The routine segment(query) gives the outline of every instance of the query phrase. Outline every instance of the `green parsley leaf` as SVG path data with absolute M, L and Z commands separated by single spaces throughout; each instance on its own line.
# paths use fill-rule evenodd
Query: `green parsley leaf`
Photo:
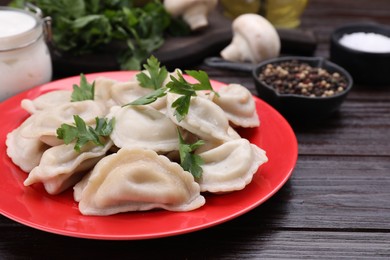
M 199 90 L 207 90 L 214 91 L 212 87 L 207 73 L 204 71 L 198 70 L 200 71 L 192 70 L 186 70 L 185 73 L 191 76 L 195 79 L 199 81 L 200 82 L 196 84 L 192 84 L 193 88 L 198 91 Z
M 178 121 L 179 122 L 183 120 L 185 116 L 186 115 L 187 115 L 189 110 L 191 98 L 191 95 L 186 95 L 178 98 L 172 103 L 172 107 L 175 108 L 174 116 L 175 116 Z
M 157 58 L 152 55 L 147 61 L 147 64 L 144 65 L 144 67 L 149 73 L 149 75 L 143 72 L 139 73 L 136 77 L 141 86 L 145 88 L 158 89 L 163 87 L 163 84 L 168 75 L 168 72 L 165 66 L 161 67 L 160 68 L 160 63 L 157 59 Z
M 171 80 L 166 86 L 169 90 L 169 92 L 179 94 L 184 96 L 178 98 L 172 105 L 175 109 L 175 114 L 176 118 L 180 123 L 188 113 L 192 96 L 197 96 L 196 91 L 203 90 L 210 90 L 216 93 L 213 89 L 209 80 L 209 78 L 206 72 L 202 71 L 187 70 L 186 73 L 196 79 L 199 83 L 194 84 L 187 81 L 179 71 L 178 75 L 178 79 L 172 76 L 171 75 Z
M 73 86 L 73 91 L 71 95 L 71 102 L 81 101 L 86 100 L 94 100 L 95 82 L 91 83 L 93 84 L 88 83 L 84 74 L 80 74 L 80 86 L 79 86 L 75 84 Z
M 196 142 L 192 144 L 186 144 L 179 130 L 178 129 L 179 141 L 179 148 L 180 160 L 180 164 L 185 171 L 189 171 L 194 177 L 196 179 L 200 179 L 202 175 L 203 171 L 201 165 L 204 163 L 202 158 L 198 155 L 193 153 L 193 151 L 200 147 L 200 146 L 204 144 L 204 140 L 199 140 Z
M 129 105 L 146 105 L 152 103 L 158 99 L 160 97 L 162 97 L 166 95 L 167 88 L 160 88 L 150 93 L 135 100 L 129 103 L 122 106 L 123 107 Z
M 64 140 L 64 143 L 67 144 L 71 143 L 73 140 L 77 138 L 78 132 L 77 128 L 73 126 L 65 124 L 62 124 L 60 128 L 57 129 L 57 138 L 60 139 Z
M 96 120 L 95 132 L 97 132 L 99 136 L 103 136 L 105 137 L 110 135 L 113 130 L 115 123 L 115 118 L 112 118 L 108 123 L 106 119 L 102 118 L 97 118 L 96 116 L 95 120 Z
M 115 122 L 114 118 L 107 122 L 107 119 L 95 117 L 96 124 L 95 128 L 86 125 L 85 121 L 78 115 L 73 115 L 75 125 L 62 124 L 60 128 L 57 129 L 57 138 L 64 140 L 64 144 L 69 144 L 76 140 L 74 148 L 76 151 L 80 152 L 81 147 L 88 143 L 90 141 L 99 146 L 104 146 L 103 142 L 101 141 L 101 137 L 106 137 L 112 132 Z
M 178 79 L 177 79 L 173 76 L 169 77 L 171 78 L 171 81 L 167 83 L 167 88 L 169 88 L 169 92 L 189 96 L 196 96 L 196 93 L 194 87 L 193 89 L 193 85 L 186 81 L 183 76 L 179 71 L 178 73 Z
M 181 72 L 177 73 L 177 78 L 171 75 L 170 77 L 171 81 L 167 83 L 165 87 L 163 87 L 163 83 L 168 74 L 168 73 L 165 67 L 160 68 L 160 62 L 152 55 L 148 60 L 145 67 L 149 72 L 150 76 L 144 73 L 137 74 L 137 79 L 141 86 L 147 88 L 155 88 L 155 91 L 140 98 L 126 105 L 144 105 L 149 104 L 164 96 L 169 92 L 182 95 L 173 102 L 172 106 L 175 110 L 174 115 L 179 122 L 183 120 L 187 114 L 188 114 L 192 96 L 197 96 L 196 91 L 203 90 L 209 90 L 215 92 L 212 87 L 207 73 L 203 71 L 187 70 L 186 72 L 199 82 L 197 83 L 189 83 L 184 77 Z

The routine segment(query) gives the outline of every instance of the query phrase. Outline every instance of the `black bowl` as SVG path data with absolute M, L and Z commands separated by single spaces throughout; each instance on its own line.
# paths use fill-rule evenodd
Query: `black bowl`
M 258 96 L 278 110 L 283 115 L 288 118 L 306 121 L 326 118 L 338 110 L 353 85 L 353 80 L 350 74 L 341 67 L 323 58 L 317 57 L 308 57 L 291 56 L 287 57 L 283 57 L 267 60 L 257 65 L 253 70 L 253 76 Z M 280 64 L 280 63 L 293 60 L 310 65 L 312 67 L 318 67 L 324 69 L 330 73 L 338 72 L 341 75 L 346 79 L 346 85 L 343 91 L 327 97 L 311 97 L 298 94 L 282 94 L 277 91 L 271 86 L 259 79 L 259 75 L 268 64 Z
M 343 45 L 339 42 L 344 35 L 359 32 L 380 34 L 385 36 L 390 37 L 390 27 L 384 25 L 373 23 L 357 23 L 338 27 L 340 28 L 335 29 L 331 36 L 330 43 L 330 60 L 340 65 L 350 72 L 355 82 L 356 83 L 364 85 L 390 85 L 389 69 L 390 67 L 390 52 L 385 52 L 381 53 L 361 51 L 356 49 L 349 48 Z

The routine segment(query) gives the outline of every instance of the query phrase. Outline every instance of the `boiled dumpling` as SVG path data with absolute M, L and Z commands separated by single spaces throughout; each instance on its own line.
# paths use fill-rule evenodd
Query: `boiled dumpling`
M 116 104 L 121 106 L 129 103 L 143 96 L 152 92 L 152 90 L 150 89 L 141 87 L 137 81 L 130 81 L 126 82 L 118 82 L 117 84 L 113 85 L 111 93 L 112 98 L 116 103 Z
M 159 152 L 168 152 L 174 150 L 178 150 L 179 146 L 179 140 L 177 130 L 177 126 L 167 117 L 162 113 L 150 106 L 134 106 L 118 107 L 112 107 L 110 114 L 107 115 L 107 118 L 115 117 L 115 126 L 110 136 L 116 146 L 120 148 L 135 148 L 150 149 Z
M 89 143 L 83 146 L 79 152 L 75 151 L 72 143 L 68 145 L 63 144 L 58 146 L 51 147 L 43 153 L 40 163 L 30 173 L 28 177 L 24 182 L 24 186 L 28 186 L 40 182 L 44 184 L 45 190 L 50 194 L 57 194 L 72 186 L 80 180 L 86 171 L 92 168 L 106 153 L 112 145 L 112 141 L 108 140 L 104 146 L 97 146 L 93 143 Z
M 248 127 L 256 127 L 260 125 L 259 117 L 256 111 L 256 106 L 254 101 L 252 95 L 248 89 L 241 85 L 237 84 L 229 84 L 229 85 L 222 87 L 218 90 L 218 96 L 214 94 L 213 101 L 221 107 L 225 112 L 228 118 L 235 126 Z
M 197 91 L 196 93 L 198 97 L 201 97 L 207 99 L 211 101 L 213 101 L 214 97 L 216 96 L 216 92 L 206 91 Z
M 94 99 L 96 102 L 100 102 L 104 104 L 108 111 L 111 106 L 116 105 L 117 104 L 113 101 L 111 96 L 112 88 L 118 81 L 109 78 L 103 77 L 99 77 L 94 80 L 95 91 L 94 89 Z
M 215 139 L 214 139 L 212 140 L 203 140 L 204 144 L 200 146 L 200 147 L 196 149 L 196 153 L 198 154 L 212 149 L 217 147 L 223 144 L 225 142 L 223 141 Z M 230 127 L 228 131 L 228 133 L 232 140 L 237 139 L 241 139 L 241 136 L 236 132 L 234 128 Z M 188 142 L 185 143 L 194 143 L 198 140 L 193 140 Z
M 56 130 L 64 123 L 71 124 L 74 122 L 73 115 L 79 115 L 84 120 L 87 125 L 95 124 L 95 117 L 101 117 L 105 115 L 105 109 L 98 103 L 91 100 L 84 100 L 86 101 L 71 102 L 45 110 L 36 113 L 30 116 L 32 119 L 23 128 L 20 133 L 24 138 L 38 138 L 45 143 L 51 146 L 62 144 L 64 142 L 57 138 Z
M 45 150 L 49 147 L 37 138 L 26 138 L 20 135 L 20 131 L 24 125 L 29 123 L 30 118 L 28 118 L 22 125 L 15 129 L 7 135 L 6 143 L 7 149 L 7 155 L 12 159 L 13 163 L 19 166 L 24 172 L 29 172 L 35 167 L 39 164 L 42 155 Z
M 174 123 L 205 140 L 216 139 L 226 141 L 233 139 L 228 132 L 230 127 L 229 122 L 223 110 L 217 105 L 211 101 L 205 98 L 196 96 L 191 98 L 188 114 L 179 122 L 175 115 L 175 110 L 171 105 L 181 96 L 173 93 L 167 93 L 167 114 Z
M 88 183 L 89 178 L 92 173 L 92 170 L 86 174 L 79 182 L 74 185 L 73 190 L 73 196 L 75 201 L 78 202 L 82 199 L 81 198 L 82 192 Z
M 153 89 L 141 87 L 137 81 L 130 81 L 128 82 L 120 82 L 114 85 L 113 84 L 111 96 L 113 100 L 117 105 L 122 106 L 132 102 L 139 98 L 151 93 Z M 154 102 L 149 105 L 159 110 L 165 108 L 166 104 L 166 99 L 167 98 L 163 97 L 158 99 Z
M 68 90 L 56 90 L 41 95 L 33 100 L 27 99 L 23 99 L 21 102 L 21 107 L 25 110 L 31 114 L 33 114 L 40 111 L 67 103 L 71 101 L 71 97 L 72 91 Z
M 247 139 L 237 139 L 226 142 L 219 146 L 204 152 L 198 154 L 203 159 L 204 163 L 202 166 L 203 172 L 199 182 L 202 191 L 206 191 L 214 193 L 227 192 L 243 189 L 252 180 L 253 176 L 257 171 L 260 165 L 268 161 L 264 151 L 255 145 L 250 143 Z
M 154 89 L 142 87 L 138 81 L 137 76 L 138 74 L 143 73 L 149 76 L 149 71 L 145 70 L 135 75 L 130 81 L 125 82 L 121 82 L 113 85 L 111 92 L 112 99 L 117 105 L 122 106 L 131 103 L 137 99 L 149 94 L 153 92 Z M 149 105 L 156 109 L 161 111 L 166 109 L 166 96 L 164 96 L 159 98 L 155 101 L 150 104 Z M 178 77 L 178 73 L 182 71 L 177 69 L 173 72 L 168 74 L 161 87 L 165 87 L 168 82 L 171 81 L 170 77 L 172 76 L 176 78 Z
M 150 150 L 134 149 L 120 149 L 117 154 L 112 154 L 104 158 L 95 166 L 81 195 L 81 199 L 79 203 L 79 209 L 82 214 L 87 215 L 109 215 L 122 212 L 135 211 L 142 211 L 157 208 L 161 208 L 172 211 L 189 211 L 201 207 L 205 202 L 204 197 L 200 195 L 200 188 L 190 173 L 185 171 L 177 164 L 169 161 L 169 159 Z

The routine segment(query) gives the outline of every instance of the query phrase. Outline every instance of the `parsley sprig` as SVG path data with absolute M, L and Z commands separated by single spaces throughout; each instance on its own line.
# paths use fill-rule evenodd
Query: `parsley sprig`
M 186 144 L 179 130 L 178 129 L 179 141 L 179 145 L 180 163 L 181 167 L 185 170 L 188 171 L 193 175 L 195 179 L 200 179 L 202 175 L 203 171 L 202 167 L 200 166 L 205 163 L 199 155 L 192 153 L 198 148 L 205 143 L 204 142 L 203 140 L 199 140 L 196 142 L 192 144 Z
M 94 100 L 95 85 L 95 81 L 92 82 L 92 84 L 88 82 L 84 74 L 80 74 L 80 87 L 76 84 L 73 85 L 73 91 L 71 95 L 71 102 L 81 101 L 86 100 Z
M 172 106 L 175 110 L 174 114 L 176 118 L 180 123 L 188 113 L 192 96 L 197 96 L 196 91 L 207 90 L 214 91 L 210 83 L 209 78 L 206 72 L 202 71 L 186 70 L 185 73 L 191 76 L 199 82 L 197 83 L 191 83 L 186 80 L 180 72 L 178 74 L 178 79 L 172 76 L 171 75 L 171 80 L 166 86 L 169 92 L 174 93 L 182 95 L 173 102 Z
M 192 70 L 185 70 L 185 73 L 191 76 L 199 82 L 195 83 L 191 83 L 184 78 L 183 74 L 179 70 L 178 75 L 178 79 L 171 75 L 170 76 L 171 81 L 164 86 L 163 83 L 168 74 L 168 73 L 165 67 L 160 67 L 160 62 L 153 56 L 147 60 L 147 64 L 143 67 L 148 71 L 149 75 L 144 72 L 142 72 L 137 75 L 137 79 L 142 87 L 155 89 L 154 91 L 123 106 L 132 105 L 146 105 L 154 102 L 159 98 L 164 96 L 169 92 L 181 95 L 178 99 L 173 102 L 172 106 L 175 110 L 174 115 L 179 122 L 183 120 L 188 113 L 192 96 L 197 96 L 196 91 L 205 90 L 209 90 L 217 94 L 212 87 L 208 76 L 206 72 L 199 70 L 200 71 Z
M 96 124 L 95 128 L 86 125 L 85 121 L 78 115 L 73 116 L 75 124 L 73 125 L 66 124 L 62 124 L 60 128 L 57 129 L 57 138 L 63 140 L 65 144 L 69 144 L 75 140 L 76 140 L 74 148 L 76 151 L 80 152 L 81 147 L 88 143 L 90 141 L 99 146 L 103 146 L 104 144 L 101 139 L 101 137 L 109 136 L 113 129 L 115 122 L 115 118 L 108 121 L 104 118 L 95 117 Z
M 155 90 L 163 87 L 163 84 L 168 75 L 168 72 L 165 66 L 161 67 L 160 68 L 160 63 L 157 59 L 157 58 L 152 55 L 147 61 L 147 63 L 142 66 L 147 70 L 150 75 L 147 75 L 147 74 L 143 72 L 136 75 L 136 77 L 141 86 L 145 88 L 150 88 Z

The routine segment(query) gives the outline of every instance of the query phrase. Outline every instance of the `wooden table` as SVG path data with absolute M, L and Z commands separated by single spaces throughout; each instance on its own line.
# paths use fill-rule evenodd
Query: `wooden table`
M 339 112 L 327 120 L 314 124 L 291 124 L 299 142 L 299 157 L 292 177 L 275 196 L 255 209 L 233 220 L 208 229 L 173 237 L 136 241 L 105 241 L 74 238 L 52 234 L 30 228 L 0 216 L 0 259 L 143 259 L 257 259 L 261 258 L 308 259 L 339 259 L 343 258 L 360 259 L 390 258 L 390 86 L 378 87 L 355 85 Z M 302 28 L 312 30 L 317 37 L 319 44 L 315 54 L 319 56 L 329 57 L 329 35 L 335 27 L 351 22 L 362 21 L 374 21 L 390 25 L 390 0 L 365 1 L 361 0 L 334 1 L 324 0 L 311 0 L 302 18 Z M 239 82 L 256 94 L 252 80 L 249 74 L 213 69 L 201 64 L 196 68 L 206 70 L 213 79 L 224 82 Z

